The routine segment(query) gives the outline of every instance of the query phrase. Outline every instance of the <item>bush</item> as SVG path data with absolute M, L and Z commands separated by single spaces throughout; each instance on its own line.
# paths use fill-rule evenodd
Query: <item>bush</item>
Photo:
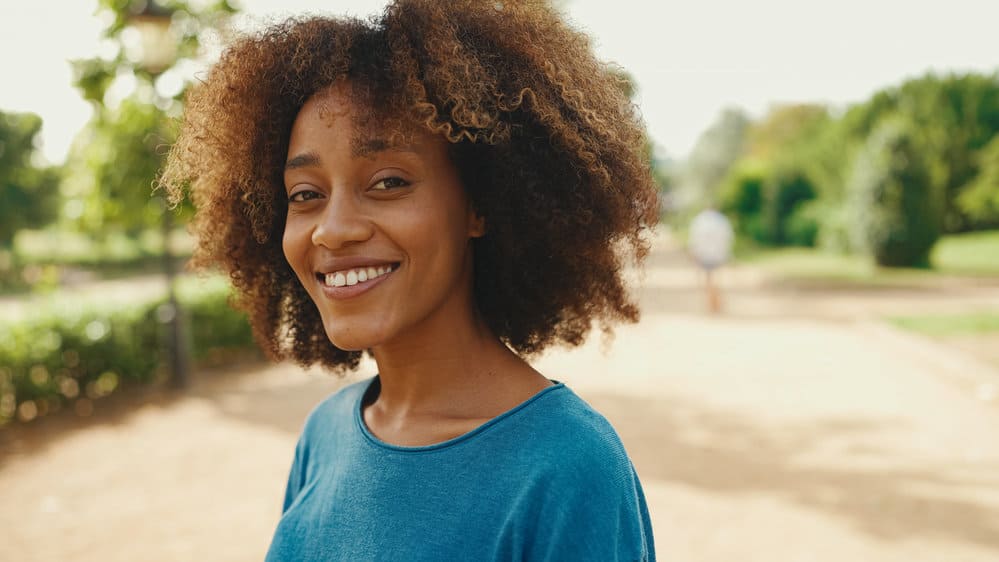
M 800 213 L 794 224 L 788 224 L 804 203 L 815 199 L 816 191 L 810 180 L 801 172 L 796 170 L 789 170 L 776 172 L 764 184 L 764 218 L 766 226 L 766 241 L 776 246 L 798 245 L 813 246 L 818 225 L 808 214 Z M 788 230 L 793 228 L 793 237 Z M 807 224 L 810 220 L 812 224 Z
M 35 292 L 50 292 L 65 284 L 71 284 L 81 279 L 124 277 L 144 273 L 156 273 L 162 271 L 162 233 L 157 230 L 148 230 L 131 237 L 120 231 L 102 232 L 99 237 L 85 233 L 53 227 L 44 229 L 20 229 L 15 236 L 11 250 L 0 247 L 0 293 Z M 193 236 L 177 228 L 171 235 L 171 247 L 178 262 L 190 256 L 193 250 Z
M 150 383 L 162 374 L 164 330 L 160 310 L 166 299 L 160 298 L 139 304 L 125 305 L 102 304 L 57 306 L 17 321 L 0 323 L 0 427 L 16 416 L 26 421 L 81 401 L 87 407 L 90 401 L 104 397 L 124 387 Z M 195 359 L 203 359 L 220 349 L 253 349 L 253 343 L 246 317 L 228 306 L 229 288 L 223 280 L 213 279 L 182 286 L 178 296 L 191 321 L 192 355 Z
M 179 299 L 185 311 L 191 344 L 191 355 L 196 360 L 209 360 L 221 352 L 244 350 L 254 348 L 254 342 L 251 329 L 245 314 L 232 308 L 228 300 L 230 289 L 225 279 L 216 277 L 209 279 L 201 278 L 189 284 L 182 284 L 179 290 Z
M 740 236 L 762 243 L 766 240 L 765 226 L 761 216 L 763 205 L 763 190 L 767 175 L 766 167 L 748 159 L 739 163 L 727 176 L 721 186 L 718 197 L 718 203 L 720 210 L 732 219 L 735 232 Z
M 909 128 L 900 121 L 888 121 L 873 132 L 856 160 L 850 182 L 850 207 L 854 222 L 853 235 L 859 246 L 870 252 L 879 265 L 893 267 L 928 266 L 928 256 L 941 231 L 943 208 Z
M 978 175 L 962 189 L 957 201 L 958 208 L 969 217 L 970 221 L 977 227 L 999 227 L 999 133 L 975 156 L 980 168 Z
M 734 228 L 739 235 L 764 245 L 776 246 L 789 245 L 814 246 L 818 225 L 816 217 L 808 212 L 799 212 L 803 205 L 816 198 L 816 191 L 811 182 L 802 172 L 795 170 L 774 171 L 764 164 L 751 160 L 745 160 L 737 165 L 723 183 L 719 196 L 719 203 L 722 211 L 734 218 Z
M 853 227 L 853 220 L 850 214 L 850 209 L 845 205 L 824 203 L 826 208 L 819 215 L 817 236 L 815 242 L 815 246 L 829 253 L 846 254 L 853 253 L 856 248 L 851 231 Z
M 784 222 L 783 233 L 785 244 L 791 246 L 812 247 L 816 246 L 821 221 L 826 207 L 816 200 L 810 200 L 796 206 Z

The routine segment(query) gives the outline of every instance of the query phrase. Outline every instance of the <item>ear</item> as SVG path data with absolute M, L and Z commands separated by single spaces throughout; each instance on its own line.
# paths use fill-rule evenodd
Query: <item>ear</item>
M 470 207 L 468 217 L 468 236 L 471 238 L 479 238 L 485 235 L 486 229 L 485 218 L 472 209 Z

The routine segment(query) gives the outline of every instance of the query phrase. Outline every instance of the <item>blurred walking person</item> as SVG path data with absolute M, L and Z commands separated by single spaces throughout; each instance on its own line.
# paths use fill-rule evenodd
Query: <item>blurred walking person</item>
M 709 311 L 718 314 L 721 310 L 721 297 L 714 278 L 713 273 L 730 259 L 734 235 L 730 222 L 725 215 L 713 208 L 709 208 L 700 212 L 693 220 L 689 229 L 688 246 L 690 252 L 704 273 L 705 287 Z

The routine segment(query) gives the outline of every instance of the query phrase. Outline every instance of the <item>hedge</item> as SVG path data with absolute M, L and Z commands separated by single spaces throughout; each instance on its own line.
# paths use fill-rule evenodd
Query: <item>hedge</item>
M 0 319 L 0 427 L 16 419 L 26 421 L 69 406 L 82 413 L 92 410 L 92 402 L 126 387 L 147 384 L 165 376 L 165 297 L 137 303 L 121 303 L 112 298 L 100 303 L 77 303 L 64 296 L 45 308 L 15 321 Z M 178 296 L 190 330 L 190 350 L 193 360 L 204 360 L 223 350 L 255 350 L 246 316 L 228 304 L 230 288 L 223 278 L 185 279 L 178 289 Z
M 929 265 L 929 255 L 942 230 L 944 211 L 943 198 L 935 190 L 930 171 L 921 159 L 915 126 L 906 122 L 890 120 L 883 123 L 872 133 L 856 159 L 849 184 L 851 213 L 854 218 L 854 240 L 871 254 L 878 265 L 890 267 L 925 267 Z

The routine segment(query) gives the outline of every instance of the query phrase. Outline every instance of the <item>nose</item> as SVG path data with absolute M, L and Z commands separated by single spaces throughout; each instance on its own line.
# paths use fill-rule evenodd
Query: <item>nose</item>
M 374 232 L 373 222 L 362 212 L 361 205 L 356 196 L 348 190 L 339 190 L 330 195 L 326 206 L 321 214 L 311 236 L 312 243 L 317 246 L 322 246 L 332 250 L 338 249 L 370 239 Z

